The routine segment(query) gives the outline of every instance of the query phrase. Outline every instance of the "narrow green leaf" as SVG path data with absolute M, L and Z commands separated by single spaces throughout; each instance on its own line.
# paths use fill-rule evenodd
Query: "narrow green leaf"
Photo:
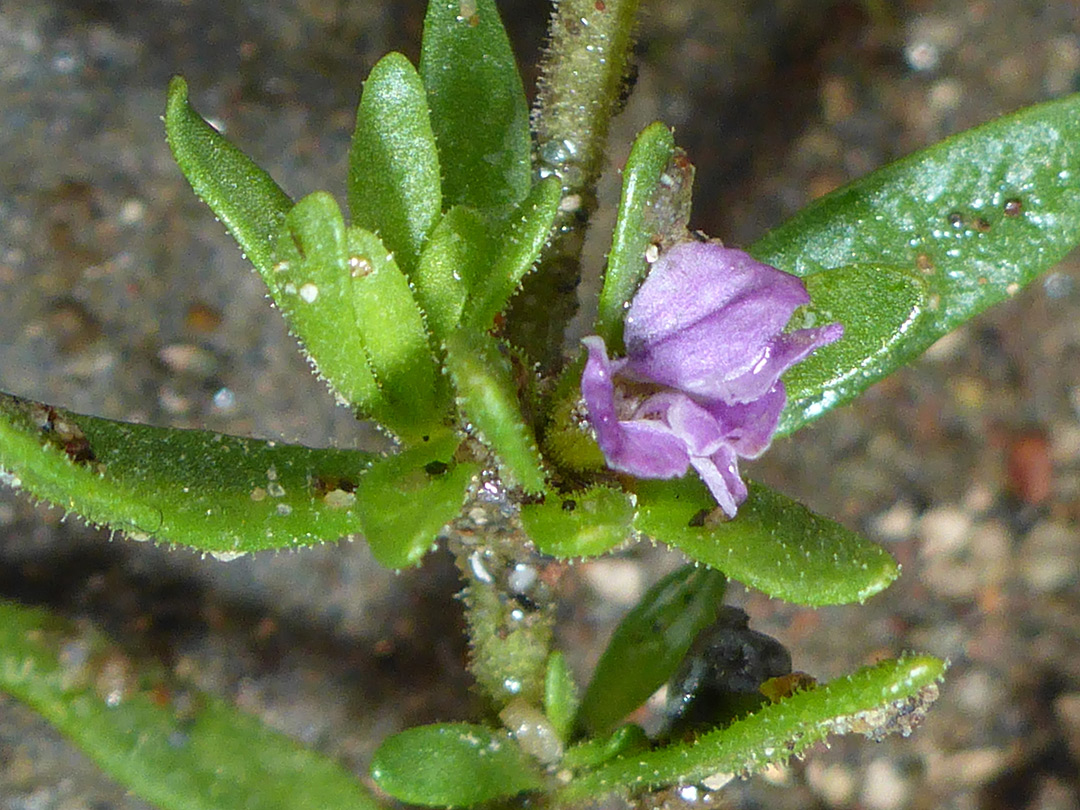
M 499 252 L 492 263 L 489 273 L 485 278 L 477 279 L 465 311 L 464 324 L 486 331 L 493 326 L 496 316 L 502 311 L 528 271 L 532 269 L 549 237 L 562 193 L 560 182 L 552 176 L 537 183 L 527 197 L 511 216 L 503 232 L 498 238 Z
M 576 684 L 562 652 L 556 651 L 549 656 L 545 677 L 544 702 L 544 712 L 560 739 L 564 743 L 569 739 L 579 704 Z
M 386 739 L 373 755 L 371 774 L 379 788 L 400 801 L 425 806 L 465 807 L 542 788 L 544 777 L 507 732 L 464 723 L 445 723 L 412 728 Z
M 698 633 L 716 620 L 726 585 L 726 578 L 718 571 L 687 564 L 668 575 L 651 588 L 620 624 L 603 654 L 582 700 L 577 723 L 593 735 L 605 733 L 643 702 L 670 678 L 686 654 Z
M 564 495 L 550 491 L 543 502 L 523 505 L 520 514 L 526 532 L 541 552 L 560 558 L 589 557 L 603 554 L 627 540 L 631 533 L 635 508 L 630 496 L 621 490 L 600 486 Z
M 878 738 L 895 730 L 906 735 L 936 697 L 938 681 L 942 678 L 946 664 L 930 656 L 911 656 L 880 663 L 814 689 L 801 691 L 723 729 L 710 732 L 692 741 L 644 752 L 621 756 L 590 772 L 576 776 L 556 798 L 561 802 L 578 802 L 616 792 L 638 791 L 678 784 L 692 784 L 717 774 L 753 773 L 802 753 L 832 733 L 860 732 Z
M 490 222 L 476 210 L 462 206 L 455 206 L 444 215 L 434 229 L 422 254 L 416 271 L 411 276 L 418 302 L 424 313 L 428 327 L 437 340 L 442 341 L 460 324 L 469 290 L 475 287 L 478 279 L 486 278 L 494 249 Z
M 653 236 L 646 224 L 648 209 L 654 198 L 666 166 L 675 152 L 674 140 L 670 129 L 661 122 L 654 122 L 637 136 L 627 160 L 623 173 L 622 194 L 598 308 L 596 333 L 602 337 L 613 352 L 618 353 L 622 345 L 622 332 L 625 309 L 647 271 L 646 251 Z
M 177 163 L 197 195 L 211 208 L 237 242 L 248 259 L 265 278 L 271 275 L 273 240 L 293 202 L 271 177 L 199 116 L 189 104 L 187 83 L 176 75 L 169 84 L 165 123 L 168 142 Z
M 749 482 L 750 493 L 734 520 L 725 521 L 706 487 L 695 477 L 666 481 L 641 481 L 638 485 L 638 514 L 634 524 L 636 530 L 679 549 L 693 559 L 724 572 L 728 576 L 785 601 L 814 606 L 861 602 L 888 586 L 899 573 L 899 566 L 885 550 L 836 523 L 809 511 L 804 506 L 756 482 Z
M 459 406 L 482 440 L 491 447 L 510 478 L 529 492 L 543 492 L 545 478 L 541 458 L 532 429 L 526 424 L 519 401 L 514 369 L 508 351 L 492 337 L 461 328 L 446 340 L 446 367 L 456 391 Z
M 878 379 L 894 368 L 896 348 L 921 321 L 927 301 L 926 284 L 922 277 L 903 269 L 884 266 L 857 265 L 838 268 L 810 276 L 805 279 L 812 303 L 806 310 L 800 327 L 839 322 L 845 326 L 842 340 L 816 350 L 809 358 L 790 369 L 783 377 L 789 398 L 776 435 L 788 435 L 816 417 L 821 409 L 829 409 L 852 399 L 866 386 L 866 379 Z
M 383 566 L 401 568 L 416 564 L 431 549 L 441 528 L 459 515 L 469 484 L 479 472 L 479 465 L 455 462 L 453 457 L 460 440 L 451 433 L 444 433 L 416 447 L 381 461 L 361 481 L 357 489 L 357 510 L 360 515 L 364 533 L 375 557 Z
M 423 246 L 441 212 L 441 189 L 439 158 L 429 116 L 424 86 L 412 64 L 401 53 L 389 53 L 376 64 L 364 85 L 349 155 L 348 199 L 353 225 L 377 233 L 405 273 L 411 275 L 415 268 Z
M 259 720 L 210 695 L 195 691 L 189 684 L 173 684 L 162 669 L 133 678 L 120 693 L 100 689 L 100 664 L 127 659 L 124 653 L 85 627 L 76 628 L 42 611 L 0 600 L 0 689 L 31 706 L 131 793 L 163 810 L 375 810 L 379 806 L 355 777 L 333 761 L 264 726 Z M 77 664 L 65 652 L 73 649 L 85 653 Z M 162 701 L 162 695 L 182 696 L 183 701 Z
M 267 279 L 271 296 L 281 310 L 316 370 L 341 399 L 367 416 L 388 422 L 386 426 L 393 430 L 397 421 L 374 376 L 357 322 L 347 257 L 346 228 L 336 201 L 327 192 L 316 192 L 302 199 L 289 213 L 277 239 L 273 268 Z
M 351 226 L 347 232 L 347 262 L 357 329 L 360 333 L 373 370 L 385 397 L 392 405 L 396 422 L 414 426 L 413 434 L 423 435 L 445 418 L 450 403 L 442 402 L 436 365 L 420 310 L 405 276 L 376 235 Z
M 842 385 L 843 397 L 834 397 L 830 388 L 823 390 L 817 405 L 801 400 L 783 420 L 789 430 L 801 422 L 816 417 L 925 350 L 934 341 L 994 303 L 1010 298 L 1039 274 L 1053 265 L 1080 241 L 1080 94 L 1034 106 L 962 133 L 883 168 L 820 199 L 757 242 L 750 250 L 756 258 L 799 276 L 827 272 L 848 265 L 895 266 L 923 276 L 928 287 L 925 314 L 872 363 L 873 373 L 848 378 Z
M 341 398 L 411 443 L 441 421 L 446 409 L 438 403 L 435 364 L 420 311 L 406 279 L 383 244 L 373 233 L 346 226 L 336 201 L 326 192 L 316 192 L 302 199 L 286 217 L 287 227 L 279 235 L 270 291 L 319 371 Z
M 335 540 L 362 530 L 354 492 L 375 457 L 355 451 L 321 450 L 193 430 L 168 429 L 95 418 L 0 394 L 0 481 L 73 512 L 93 524 L 106 526 L 140 540 L 152 538 L 226 556 L 264 549 L 293 547 Z
M 443 194 L 448 204 L 466 204 L 478 208 L 515 205 L 525 198 L 531 184 L 531 146 L 528 105 L 509 40 L 502 24 L 494 0 L 430 0 L 425 20 L 419 70 L 427 93 L 443 174 Z

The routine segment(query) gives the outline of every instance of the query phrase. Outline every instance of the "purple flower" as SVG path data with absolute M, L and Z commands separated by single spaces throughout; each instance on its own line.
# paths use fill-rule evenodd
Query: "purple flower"
M 623 326 L 627 357 L 610 360 L 603 339 L 594 335 L 583 340 L 589 354 L 580 386 L 599 445 L 610 468 L 639 478 L 680 478 L 692 465 L 727 515 L 733 517 L 748 491 L 738 471 L 738 458 L 756 458 L 768 448 L 787 398 L 780 375 L 818 348 L 842 337 L 842 324 L 783 332 L 794 311 L 811 300 L 801 279 L 754 260 L 748 253 L 713 243 L 683 242 L 669 249 L 658 259 L 632 301 Z

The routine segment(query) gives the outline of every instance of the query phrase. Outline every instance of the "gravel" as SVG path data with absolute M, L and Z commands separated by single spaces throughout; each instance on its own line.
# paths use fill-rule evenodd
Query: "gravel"
M 344 160 L 360 81 L 380 53 L 396 48 L 415 58 L 423 8 L 420 2 L 198 0 L 133 4 L 45 0 L 3 5 L 0 25 L 0 389 L 108 417 L 350 447 L 374 441 L 314 380 L 233 244 L 192 195 L 167 154 L 159 118 L 169 75 L 184 73 L 196 104 L 297 194 L 325 187 L 343 197 Z M 900 581 L 865 605 L 810 611 L 734 587 L 732 599 L 791 650 L 795 667 L 824 679 L 910 648 L 949 657 L 953 667 L 928 721 L 909 739 L 839 739 L 800 762 L 727 787 L 721 795 L 733 807 L 1056 809 L 1080 806 L 1080 285 L 1075 255 L 1019 295 L 942 340 L 919 362 L 872 388 L 859 401 L 776 446 L 751 472 L 885 545 L 905 566 Z M 811 199 L 889 160 L 1001 113 L 1080 88 L 1080 14 L 1070 0 L 902 0 L 896 3 L 680 0 L 649 6 L 640 32 L 638 89 L 612 132 L 611 168 L 621 164 L 634 131 L 658 116 L 670 122 L 698 169 L 694 226 L 735 244 L 746 244 Z M 172 667 L 362 773 L 380 738 L 410 724 L 466 717 L 472 707 L 451 562 L 440 555 L 402 576 L 376 568 L 361 542 L 223 562 L 109 538 L 4 491 L 0 493 L 0 593 L 91 619 L 131 645 L 166 650 Z M 0 806 L 16 808 L 143 808 L 22 705 L 0 696 Z M 587 667 L 624 606 L 604 594 L 603 569 L 581 566 L 567 574 L 568 620 L 563 636 L 576 666 Z M 537 52 L 547 12 L 541 4 L 516 0 L 503 5 L 520 54 Z M 635 590 L 676 564 L 671 554 L 645 549 L 605 564 Z M 599 219 L 589 267 L 598 267 L 608 224 Z M 612 172 L 603 185 L 609 200 L 618 180 Z

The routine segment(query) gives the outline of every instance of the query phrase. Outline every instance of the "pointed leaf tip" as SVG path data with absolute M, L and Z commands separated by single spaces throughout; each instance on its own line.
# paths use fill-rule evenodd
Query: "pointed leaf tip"
M 753 481 L 748 482 L 750 493 L 733 520 L 727 521 L 704 486 L 696 477 L 665 481 L 641 481 L 638 485 L 638 513 L 633 527 L 652 538 L 679 548 L 687 555 L 769 595 L 795 603 L 816 606 L 861 602 L 888 586 L 899 574 L 899 565 L 884 549 L 833 521 L 815 514 L 794 500 Z
M 463 204 L 478 208 L 502 208 L 518 204 L 528 193 L 531 180 L 531 145 L 528 104 L 514 55 L 494 0 L 474 0 L 468 4 L 457 0 L 431 0 L 425 19 L 419 70 L 426 90 L 443 173 L 443 190 L 448 204 Z
M 291 199 L 269 175 L 208 123 L 192 108 L 188 100 L 188 85 L 182 77 L 174 75 L 169 85 L 165 118 L 167 141 L 178 165 L 196 193 L 223 223 L 256 269 L 266 278 L 272 266 L 273 240 L 292 204 Z
M 352 225 L 377 233 L 407 276 L 415 271 L 422 249 L 441 213 L 441 186 L 439 158 L 429 116 L 424 84 L 408 59 L 400 53 L 390 53 L 378 61 L 364 85 L 349 153 L 348 196 Z

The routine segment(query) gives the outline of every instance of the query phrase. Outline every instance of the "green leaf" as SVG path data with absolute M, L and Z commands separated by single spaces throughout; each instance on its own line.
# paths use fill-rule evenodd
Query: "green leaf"
M 750 492 L 735 518 L 726 522 L 705 486 L 695 477 L 666 481 L 641 481 L 638 485 L 638 514 L 634 524 L 636 530 L 679 549 L 693 559 L 724 572 L 728 576 L 785 601 L 814 606 L 861 602 L 888 586 L 899 573 L 899 566 L 885 550 L 832 521 L 811 512 L 802 505 L 756 482 L 748 482 Z
M 401 53 L 389 53 L 374 66 L 364 86 L 349 154 L 348 199 L 353 225 L 377 233 L 407 275 L 414 271 L 423 246 L 441 212 L 441 195 L 439 158 L 429 116 L 424 86 L 412 64 Z
M 638 751 L 617 758 L 591 772 L 577 775 L 556 797 L 557 803 L 572 803 L 614 792 L 638 791 L 676 784 L 692 784 L 717 774 L 753 773 L 806 751 L 831 733 L 863 732 L 877 739 L 889 732 L 908 733 L 937 695 L 937 682 L 942 678 L 946 664 L 930 656 L 910 656 L 879 663 L 817 688 L 799 692 L 726 727 L 705 734 L 692 741 L 645 752 Z
M 531 183 L 531 145 L 528 105 L 509 41 L 493 0 L 430 0 L 425 20 L 419 70 L 427 93 L 443 174 L 443 195 L 449 205 L 464 204 L 479 208 L 516 205 L 526 197 Z
M 506 307 L 509 299 L 518 288 L 526 273 L 532 269 L 549 237 L 558 207 L 562 191 L 559 181 L 553 177 L 538 182 L 528 196 L 511 216 L 498 239 L 500 250 L 493 262 L 486 278 L 478 279 L 471 292 L 463 323 L 476 329 L 485 331 L 493 327 L 496 316 Z
M 823 390 L 817 405 L 804 400 L 790 405 L 794 411 L 783 418 L 787 429 L 821 414 L 922 352 L 933 342 L 994 303 L 1010 298 L 1031 280 L 1061 259 L 1080 239 L 1080 94 L 1026 109 L 965 132 L 883 168 L 818 200 L 758 241 L 750 250 L 758 259 L 800 276 L 826 272 L 849 265 L 894 266 L 922 275 L 928 287 L 925 314 L 872 363 L 872 373 L 847 378 L 834 402 L 830 388 Z
M 543 502 L 523 505 L 520 514 L 525 531 L 539 550 L 546 554 L 561 558 L 588 557 L 600 555 L 626 541 L 630 537 L 635 509 L 631 498 L 621 490 L 600 486 L 565 495 L 549 492 Z
M 541 458 L 532 429 L 527 425 L 523 416 L 511 360 L 505 347 L 488 335 L 462 329 L 449 336 L 445 344 L 447 369 L 456 391 L 459 406 L 481 440 L 490 446 L 510 478 L 529 492 L 543 492 L 545 478 Z
M 490 221 L 475 210 L 462 206 L 455 206 L 444 215 L 434 229 L 420 258 L 418 268 L 411 276 L 417 300 L 425 315 L 427 325 L 437 340 L 442 341 L 460 324 L 469 290 L 476 287 L 479 279 L 484 279 L 490 266 L 494 247 Z
M 375 457 L 358 451 L 322 450 L 193 430 L 168 429 L 95 418 L 0 394 L 0 467 L 4 482 L 79 515 L 92 524 L 108 526 L 136 539 L 156 539 L 226 556 L 257 550 L 312 545 L 358 532 L 362 529 L 354 491 Z
M 460 442 L 455 435 L 447 433 L 430 439 L 427 443 L 381 461 L 362 479 L 357 489 L 357 506 L 365 536 L 377 561 L 390 568 L 400 568 L 416 564 L 432 547 L 441 528 L 459 515 L 469 485 L 480 470 L 476 464 L 454 462 L 453 455 Z
M 674 140 L 670 129 L 661 122 L 654 122 L 637 136 L 627 160 L 623 173 L 622 194 L 602 289 L 600 293 L 595 333 L 604 338 L 611 351 L 618 353 L 622 345 L 622 334 L 625 306 L 632 298 L 648 268 L 645 256 L 652 234 L 646 224 L 649 206 L 653 201 L 664 171 L 675 151 Z
M 316 192 L 301 200 L 286 216 L 287 227 L 279 231 L 273 269 L 267 280 L 271 296 L 281 310 L 316 370 L 343 401 L 379 421 L 388 420 L 392 430 L 395 420 L 393 410 L 386 401 L 371 368 L 361 332 L 358 328 L 347 256 L 345 223 L 336 202 L 327 192 Z
M 405 276 L 376 235 L 351 226 L 347 232 L 347 258 L 352 286 L 352 299 L 356 317 L 356 327 L 360 332 L 373 370 L 383 392 L 397 414 L 395 421 L 413 426 L 413 434 L 424 435 L 445 418 L 450 405 L 442 399 L 441 381 L 421 313 Z
M 652 587 L 619 625 L 599 662 L 583 698 L 577 723 L 593 735 L 605 733 L 629 713 L 638 707 L 674 673 L 700 631 L 716 621 L 727 580 L 719 571 L 686 565 L 669 574 Z
M 545 677 L 544 702 L 544 712 L 562 742 L 567 742 L 573 729 L 573 724 L 579 705 L 579 699 L 575 682 L 572 674 L 561 651 L 555 651 L 549 656 Z
M 286 217 L 287 227 L 279 236 L 270 291 L 319 371 L 343 399 L 411 443 L 432 429 L 445 416 L 436 389 L 436 368 L 421 315 L 407 280 L 377 236 L 357 228 L 346 228 L 336 201 L 326 192 L 316 192 L 302 199 Z
M 806 310 L 800 327 L 839 322 L 844 325 L 844 336 L 838 341 L 815 351 L 810 357 L 790 369 L 783 377 L 789 398 L 776 433 L 781 436 L 789 434 L 816 417 L 820 411 L 851 400 L 866 386 L 865 379 L 879 379 L 894 368 L 896 348 L 921 321 L 927 301 L 926 284 L 922 277 L 903 269 L 884 266 L 857 265 L 838 268 L 810 276 L 805 279 L 812 303 Z
M 165 123 L 168 142 L 177 163 L 197 195 L 211 208 L 240 246 L 245 255 L 265 278 L 271 274 L 273 241 L 292 202 L 271 177 L 199 116 L 189 104 L 187 83 L 176 75 L 169 84 Z
M 355 777 L 333 761 L 264 726 L 260 721 L 215 697 L 193 690 L 189 684 L 171 684 L 163 670 L 131 679 L 119 693 L 100 689 L 102 663 L 130 660 L 98 634 L 60 621 L 43 611 L 0 600 L 0 689 L 31 706 L 88 755 L 94 762 L 135 796 L 165 810 L 375 810 L 379 806 Z M 87 651 L 80 664 L 64 658 L 64 650 Z M 175 701 L 161 695 L 183 697 Z
M 415 727 L 394 735 L 383 742 L 372 757 L 371 774 L 379 788 L 400 801 L 425 806 L 465 807 L 542 788 L 544 784 L 543 776 L 508 733 L 466 723 L 448 723 Z

